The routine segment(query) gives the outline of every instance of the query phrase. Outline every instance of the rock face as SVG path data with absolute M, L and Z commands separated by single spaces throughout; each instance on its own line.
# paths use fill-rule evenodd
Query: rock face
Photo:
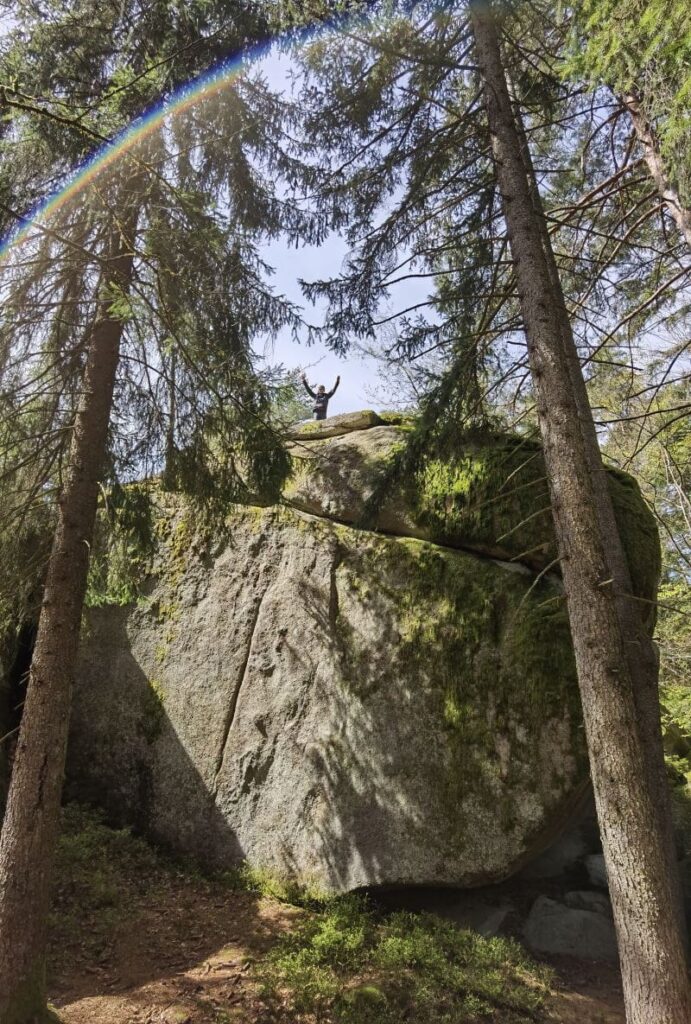
M 578 802 L 587 776 L 575 673 L 560 583 L 549 573 L 538 579 L 524 560 L 511 561 L 511 543 L 492 540 L 492 525 L 478 525 L 465 542 L 458 524 L 465 514 L 452 494 L 458 513 L 439 544 L 442 526 L 406 495 L 414 480 L 381 505 L 386 535 L 354 526 L 385 465 L 405 437 L 405 427 L 359 427 L 331 439 L 297 440 L 296 475 L 286 490 L 287 506 L 233 508 L 224 537 L 199 535 L 185 506 L 162 496 L 158 527 L 160 544 L 139 604 L 91 609 L 78 672 L 68 765 L 68 794 L 105 805 L 116 821 L 133 823 L 169 846 L 215 868 L 239 863 L 324 892 L 408 884 L 476 885 L 508 876 L 553 840 Z

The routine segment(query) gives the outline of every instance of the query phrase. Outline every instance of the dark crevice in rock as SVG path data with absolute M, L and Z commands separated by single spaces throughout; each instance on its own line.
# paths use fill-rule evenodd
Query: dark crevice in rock
M 339 600 L 336 575 L 339 567 L 343 559 L 343 555 L 339 547 L 336 546 L 333 559 L 330 570 L 329 619 L 332 631 L 335 629 L 339 613 Z
M 286 506 L 301 516 L 330 522 L 356 530 L 394 539 L 408 539 L 420 541 L 445 551 L 465 553 L 484 561 L 490 561 L 509 571 L 545 579 L 557 584 L 562 585 L 561 575 L 556 572 L 546 572 L 542 569 L 538 569 L 518 559 L 512 560 L 504 558 L 489 549 L 471 545 L 454 544 L 456 545 L 443 544 L 419 534 L 398 532 L 379 528 L 366 527 L 341 518 L 323 513 L 316 513 L 303 507 L 292 501 L 285 501 Z
M 36 624 L 30 621 L 22 625 L 6 653 L 8 662 L 4 680 L 0 677 L 0 821 L 2 821 L 16 743 L 21 721 L 29 673 L 36 636 Z
M 251 626 L 246 653 L 242 665 L 238 681 L 230 701 L 222 738 L 216 763 L 214 777 L 214 793 L 216 792 L 220 772 L 222 767 L 228 740 L 237 709 L 240 693 L 247 675 L 248 665 L 252 652 L 257 625 L 264 601 L 270 589 L 269 585 L 259 599 Z

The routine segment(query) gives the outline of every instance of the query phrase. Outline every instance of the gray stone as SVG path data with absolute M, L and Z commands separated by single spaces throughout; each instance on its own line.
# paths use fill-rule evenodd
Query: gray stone
M 566 623 L 556 624 L 553 585 L 507 572 L 493 562 L 416 540 L 378 536 L 283 508 L 237 508 L 230 517 L 230 540 L 212 556 L 184 540 L 184 521 L 173 518 L 146 606 L 91 610 L 78 673 L 70 746 L 68 792 L 106 805 L 113 818 L 133 822 L 168 845 L 217 867 L 247 859 L 253 866 L 328 892 L 391 884 L 471 885 L 508 877 L 557 822 L 586 779 L 585 751 L 579 747 L 578 690 L 572 674 L 556 687 L 549 657 L 542 680 L 531 660 L 531 691 L 527 693 L 525 659 L 535 642 L 515 629 L 549 630 L 552 651 L 558 628 L 566 644 Z M 501 686 L 501 720 L 496 715 Z
M 555 562 L 556 550 L 548 503 L 536 501 L 544 486 L 544 468 L 539 447 L 523 438 L 477 433 L 457 445 L 449 458 L 431 457 L 415 470 L 389 473 L 409 435 L 411 424 L 383 424 L 371 410 L 304 425 L 289 444 L 295 470 L 285 489 L 284 499 L 300 510 L 396 535 L 421 538 L 507 562 L 515 569 L 545 570 Z M 637 552 L 631 569 L 637 593 L 654 600 L 659 580 L 660 550 L 656 523 L 632 479 L 621 473 L 610 473 L 609 483 L 618 523 L 628 548 Z
M 553 955 L 567 955 L 589 960 L 616 961 L 618 956 L 614 926 L 603 913 L 569 907 L 541 895 L 535 902 L 524 927 L 523 936 L 526 943 L 533 951 Z
M 290 431 L 287 436 L 291 438 L 304 438 L 310 440 L 316 440 L 338 436 L 357 431 L 366 430 L 372 427 L 382 425 L 384 421 L 372 410 L 362 410 L 328 417 L 323 420 L 312 420 Z
M 603 893 L 589 890 L 579 890 L 575 891 L 567 892 L 564 897 L 564 901 L 566 905 L 575 909 L 581 909 L 603 914 L 612 917 L 612 910 L 610 901 L 607 895 Z
M 575 867 L 585 856 L 588 851 L 588 846 L 582 834 L 580 827 L 576 826 L 570 829 L 553 844 L 525 867 L 521 873 L 522 877 L 529 879 L 545 879 L 559 877 Z
M 380 479 L 380 475 L 404 436 L 399 426 L 378 425 L 372 429 L 322 436 L 314 429 L 302 435 L 289 446 L 293 461 L 294 472 L 285 489 L 284 496 L 289 503 L 300 510 L 354 524 L 360 521 Z M 423 537 L 425 530 L 417 523 L 408 505 L 399 494 L 381 510 L 377 520 L 378 528 L 387 532 L 412 537 Z
M 585 859 L 585 865 L 590 883 L 595 886 L 604 889 L 608 889 L 608 882 L 604 856 L 602 853 L 588 855 Z
M 439 916 L 452 921 L 461 928 L 472 930 L 487 938 L 493 937 L 499 934 L 509 915 L 515 908 L 510 904 L 503 904 L 494 906 L 478 901 L 470 904 L 451 904 L 445 907 L 441 907 L 435 911 Z
M 588 782 L 575 669 L 559 581 L 495 560 L 495 539 L 528 514 L 524 506 L 484 500 L 506 481 L 508 457 L 541 472 L 516 439 L 480 441 L 447 475 L 445 463 L 435 460 L 424 477 L 405 480 L 405 496 L 390 486 L 375 526 L 387 534 L 355 528 L 384 468 L 405 438 L 406 426 L 366 426 L 375 414 L 335 417 L 338 436 L 292 441 L 295 471 L 283 504 L 268 508 L 237 506 L 228 510 L 227 533 L 197 535 L 193 512 L 180 500 L 161 494 L 156 526 L 157 548 L 144 599 L 134 606 L 93 608 L 87 618 L 76 682 L 68 764 L 68 794 L 104 805 L 113 819 L 136 825 L 153 837 L 213 868 L 241 863 L 317 890 L 337 892 L 365 886 L 437 885 L 474 886 L 506 878 L 560 835 Z M 535 546 L 538 519 L 530 516 L 531 537 L 511 535 L 511 556 Z

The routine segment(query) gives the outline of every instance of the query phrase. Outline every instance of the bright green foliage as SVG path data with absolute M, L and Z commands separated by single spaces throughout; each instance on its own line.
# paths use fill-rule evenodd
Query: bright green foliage
M 369 910 L 366 903 L 355 896 L 337 900 L 322 913 L 308 918 L 270 953 L 260 971 L 267 997 L 274 1004 L 277 1021 L 293 1021 L 296 1014 L 310 1014 L 310 1019 L 329 1020 L 337 1024 L 398 1024 L 402 1020 L 415 1024 L 470 1024 L 477 1021 L 493 1021 L 511 1024 L 533 1020 L 549 990 L 550 971 L 534 965 L 516 943 L 501 938 L 487 939 L 431 916 L 396 913 L 382 919 Z
M 665 733 L 665 745 L 668 763 L 685 778 L 687 786 L 691 786 L 691 688 L 683 685 L 667 685 L 662 692 L 662 722 Z
M 609 410 L 627 408 L 634 418 L 617 423 L 610 431 L 605 446 L 606 454 L 619 465 L 634 473 L 642 494 L 658 524 L 662 544 L 661 576 L 654 636 L 660 652 L 660 674 L 663 730 L 666 758 L 672 779 L 681 784 L 691 782 L 691 690 L 689 679 L 691 664 L 691 460 L 691 425 L 685 408 L 689 401 L 688 381 L 673 382 L 662 395 L 651 378 L 642 374 L 630 380 L 629 374 L 613 373 L 601 383 L 596 393 L 598 404 Z M 629 390 L 634 392 L 633 400 L 625 398 Z M 677 794 L 682 798 L 683 786 Z M 627 531 L 622 538 L 627 543 Z
M 272 403 L 271 414 L 272 419 L 278 430 L 285 430 L 304 420 L 311 419 L 313 402 L 309 398 L 301 382 L 295 376 L 283 375 L 277 380 Z
M 550 565 L 558 571 L 548 488 L 540 445 L 530 438 L 489 431 L 459 432 L 451 424 L 448 433 L 428 434 L 423 423 L 413 427 L 412 444 L 393 459 L 381 489 L 384 493 L 394 478 L 403 481 L 417 522 L 426 527 L 436 542 L 476 548 L 502 559 L 513 560 L 540 570 Z M 660 543 L 655 519 L 649 510 L 634 479 L 626 473 L 609 470 L 610 490 L 637 597 L 653 603 L 660 576 Z
M 44 501 L 58 490 L 80 387 L 84 345 L 88 339 L 113 223 L 137 210 L 136 254 L 132 288 L 113 288 L 109 313 L 125 323 L 107 465 L 111 480 L 140 478 L 161 470 L 165 458 L 168 484 L 202 495 L 236 499 L 245 486 L 275 489 L 289 466 L 272 426 L 273 381 L 261 371 L 251 345 L 257 333 L 269 338 L 285 327 L 297 328 L 301 319 L 293 306 L 272 291 L 259 246 L 284 229 L 293 234 L 309 233 L 310 218 L 275 197 L 283 166 L 274 108 L 259 83 L 241 78 L 223 94 L 204 99 L 140 141 L 97 178 L 97 185 L 52 213 L 51 234 L 10 250 L 3 271 L 3 311 L 0 321 L 0 478 L 26 463 Z M 270 38 L 270 5 L 236 2 L 230 15 L 224 2 L 112 4 L 19 1 L 13 12 L 16 20 L 0 43 L 0 82 L 11 82 L 15 94 L 42 100 L 9 107 L 0 146 L 0 176 L 21 212 L 64 185 L 76 165 L 153 104 L 168 101 L 177 88 L 222 59 Z M 114 581 L 102 580 L 91 589 L 114 594 Z
M 330 902 L 334 897 L 313 886 L 304 885 L 294 880 L 282 879 L 264 869 L 256 868 L 246 862 L 238 867 L 223 871 L 215 876 L 232 889 L 252 893 L 301 907 L 320 908 Z
M 110 492 L 104 493 L 92 550 L 89 569 L 89 583 L 86 599 L 87 606 L 99 606 L 105 604 L 125 605 L 137 599 L 138 584 L 148 568 L 154 548 L 154 528 L 151 495 L 152 485 L 145 484 L 115 485 Z
M 691 140 L 691 8 L 685 0 L 581 0 L 573 6 L 575 16 L 574 51 L 569 66 L 574 74 L 585 77 L 593 84 L 606 83 L 618 93 L 634 92 L 641 97 L 645 114 L 654 125 L 660 142 L 662 154 L 671 170 L 685 202 L 691 202 L 691 168 L 688 157 Z
M 661 393 L 647 375 L 639 375 L 631 381 L 627 374 L 612 376 L 600 386 L 596 398 L 603 407 L 614 410 L 624 405 L 634 418 L 616 424 L 607 437 L 605 450 L 609 458 L 635 475 L 644 498 L 658 523 L 662 547 L 662 564 L 659 606 L 655 635 L 661 654 L 661 683 L 665 686 L 688 687 L 691 662 L 691 488 L 691 425 L 687 411 L 690 398 L 689 383 L 684 380 L 672 384 Z M 626 400 L 627 390 L 635 391 L 633 399 Z

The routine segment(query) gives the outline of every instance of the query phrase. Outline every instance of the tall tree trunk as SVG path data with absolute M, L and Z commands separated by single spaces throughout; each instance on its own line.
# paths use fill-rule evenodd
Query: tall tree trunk
M 655 611 L 634 596 L 632 578 L 615 516 L 583 373 L 568 313 L 542 202 L 537 185 L 533 162 L 518 106 L 512 96 L 514 118 L 536 223 L 540 232 L 543 253 L 551 285 L 552 309 L 557 319 L 580 423 L 586 457 L 590 470 L 601 534 L 608 567 L 608 576 L 611 580 L 631 678 L 633 682 L 642 749 L 648 765 L 647 776 L 654 791 L 654 804 L 660 832 L 664 839 L 668 869 L 675 892 L 675 906 L 685 947 L 689 951 L 681 881 L 676 856 L 670 791 L 665 764 L 659 701 L 659 659 L 652 638 L 651 625 Z
M 682 201 L 678 190 L 671 180 L 666 170 L 660 151 L 658 139 L 652 126 L 645 115 L 640 95 L 632 91 L 625 94 L 621 99 L 629 114 L 637 137 L 643 148 L 646 163 L 660 195 L 687 244 L 691 249 L 691 211 Z
M 105 455 L 123 321 L 109 314 L 109 283 L 127 293 L 133 273 L 133 245 L 137 216 L 133 211 L 113 231 L 107 275 L 88 347 L 82 395 L 75 421 L 67 473 L 59 502 L 58 521 L 52 547 L 24 709 L 0 843 L 0 1024 L 31 1024 L 46 1019 L 45 958 L 51 872 L 58 827 L 73 679 L 88 572 L 89 552 Z
M 502 195 L 526 333 L 529 356 L 581 692 L 590 762 L 617 933 L 629 1024 L 687 1024 L 691 1017 L 691 998 L 673 883 L 668 868 L 666 842 L 660 831 L 655 805 L 655 785 L 651 783 L 640 731 L 629 658 L 616 595 L 613 588 L 592 465 L 581 420 L 585 412 L 572 380 L 579 360 L 567 355 L 563 324 L 554 302 L 554 282 L 545 253 L 545 243 L 534 208 L 534 184 L 530 181 L 510 101 L 494 18 L 486 5 L 473 1 L 470 9 L 478 62 L 483 84 L 498 185 Z

